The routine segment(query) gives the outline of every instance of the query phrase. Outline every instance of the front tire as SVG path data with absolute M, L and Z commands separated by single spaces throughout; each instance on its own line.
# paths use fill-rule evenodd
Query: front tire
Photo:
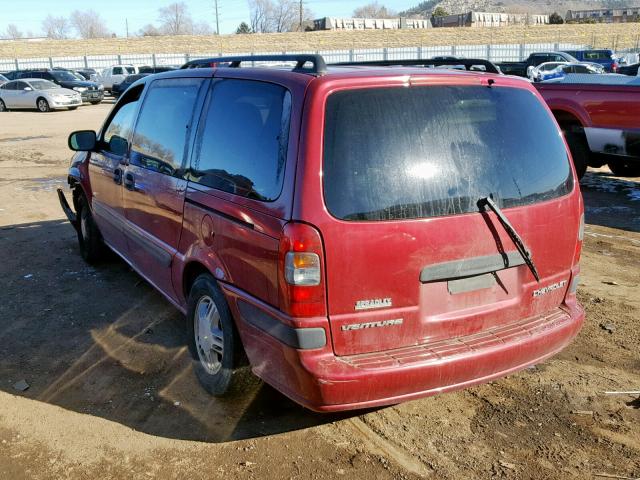
M 100 232 L 94 220 L 87 200 L 85 196 L 81 194 L 77 201 L 78 209 L 77 216 L 78 220 L 76 228 L 77 232 L 80 254 L 85 261 L 90 264 L 95 264 L 104 258 L 106 249 Z
M 565 137 L 570 149 L 574 164 L 577 176 L 579 180 L 583 177 L 586 172 L 588 162 L 591 153 L 588 144 L 584 135 L 576 133 L 565 132 Z
M 5 104 L 3 100 L 0 99 L 0 112 L 4 112 L 8 111 Z
M 202 386 L 211 394 L 218 397 L 232 396 L 239 393 L 256 380 L 247 367 L 243 348 L 229 308 L 222 292 L 213 277 L 208 274 L 201 274 L 194 282 L 188 298 L 187 325 L 190 352 L 192 356 L 195 373 Z
M 37 103 L 37 110 L 43 113 L 50 112 L 51 110 L 50 106 L 48 102 L 45 98 L 38 98 Z
M 640 160 L 631 161 L 623 158 L 608 161 L 608 166 L 614 175 L 624 177 L 636 177 L 640 176 Z

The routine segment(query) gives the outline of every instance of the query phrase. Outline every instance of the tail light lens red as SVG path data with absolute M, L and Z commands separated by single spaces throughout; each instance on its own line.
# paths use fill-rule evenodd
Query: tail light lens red
M 574 265 L 578 263 L 580 259 L 582 246 L 583 245 L 585 225 L 585 218 L 584 212 L 581 214 L 579 226 L 578 236 L 576 244 L 576 250 L 574 256 Z
M 321 237 L 318 231 L 313 227 L 303 223 L 292 222 L 285 225 L 280 241 L 279 254 L 279 279 L 280 309 L 292 317 L 326 316 L 326 305 L 324 271 L 324 257 Z

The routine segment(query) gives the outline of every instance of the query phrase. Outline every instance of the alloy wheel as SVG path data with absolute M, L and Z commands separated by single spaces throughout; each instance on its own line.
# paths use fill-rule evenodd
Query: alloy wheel
M 198 302 L 195 310 L 194 321 L 195 342 L 200 361 L 207 373 L 214 375 L 221 369 L 224 350 L 224 335 L 220 315 L 213 299 L 207 295 L 203 295 Z

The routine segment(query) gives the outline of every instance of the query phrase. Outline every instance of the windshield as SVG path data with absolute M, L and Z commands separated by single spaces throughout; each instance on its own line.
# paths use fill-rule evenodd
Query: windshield
M 327 99 L 324 146 L 324 194 L 327 207 L 334 216 L 347 220 L 386 220 L 442 216 L 478 211 L 477 200 L 491 195 L 501 208 L 525 205 L 561 196 L 572 190 L 573 182 L 567 154 L 561 135 L 551 117 L 533 93 L 523 89 L 473 86 L 423 86 L 407 88 L 382 88 L 351 90 L 334 93 Z
M 78 79 L 75 75 L 70 72 L 66 71 L 53 71 L 51 73 L 54 78 L 59 81 L 77 81 Z
M 124 67 L 124 69 L 125 69 L 127 73 L 132 74 L 136 73 L 135 72 L 135 68 L 133 67 Z
M 42 90 L 55 89 L 60 88 L 59 86 L 52 82 L 47 80 L 32 80 L 28 83 L 36 90 Z

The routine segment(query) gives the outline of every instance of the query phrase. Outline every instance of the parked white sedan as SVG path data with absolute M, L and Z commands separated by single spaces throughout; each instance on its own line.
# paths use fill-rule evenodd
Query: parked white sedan
M 0 112 L 12 109 L 36 109 L 41 112 L 48 112 L 54 109 L 67 108 L 71 110 L 75 109 L 82 104 L 81 94 L 72 90 L 62 88 L 50 81 L 41 79 L 31 78 L 27 78 L 8 82 L 0 86 Z

